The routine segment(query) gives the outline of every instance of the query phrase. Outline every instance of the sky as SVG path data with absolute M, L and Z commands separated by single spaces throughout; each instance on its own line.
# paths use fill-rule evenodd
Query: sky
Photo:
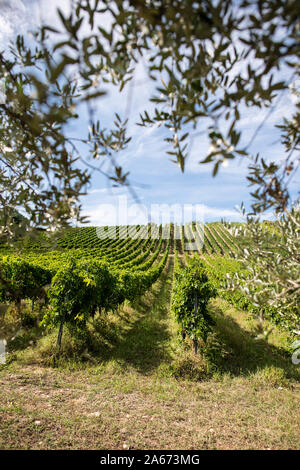
M 136 207 L 136 201 L 126 188 L 112 188 L 110 183 L 98 172 L 93 173 L 90 187 L 87 195 L 82 198 L 83 214 L 87 216 L 91 225 L 105 225 L 118 224 L 127 212 L 127 223 L 146 223 L 152 213 L 153 219 L 158 218 L 153 205 L 162 205 L 160 213 L 167 212 L 167 208 L 173 205 L 180 205 L 187 219 L 191 217 L 191 204 L 203 222 L 219 220 L 241 220 L 241 216 L 237 209 L 243 200 L 246 207 L 250 207 L 251 199 L 249 195 L 250 190 L 246 178 L 248 162 L 242 157 L 221 167 L 217 176 L 212 178 L 212 166 L 198 164 L 206 155 L 209 146 L 205 133 L 201 134 L 201 127 L 196 131 L 184 173 L 166 155 L 167 145 L 163 140 L 170 132 L 163 128 L 143 128 L 136 125 L 139 119 L 139 113 L 148 108 L 148 101 L 154 91 L 152 82 L 147 77 L 143 64 L 139 63 L 135 74 L 133 85 L 120 94 L 116 89 L 108 88 L 106 96 L 98 100 L 96 114 L 103 126 L 109 128 L 116 111 L 123 118 L 129 118 L 129 134 L 132 138 L 128 147 L 117 159 L 130 174 L 131 186 L 141 205 Z M 0 0 L 0 50 L 6 50 L 9 41 L 17 32 L 21 32 L 26 36 L 29 30 L 44 21 L 56 27 L 59 23 L 56 13 L 56 6 L 67 12 L 70 0 Z M 293 98 L 287 91 L 282 97 L 252 144 L 251 149 L 254 155 L 258 152 L 267 159 L 284 159 L 284 153 L 279 141 L 279 133 L 274 126 L 281 118 L 290 116 L 292 110 Z M 256 129 L 264 119 L 268 111 L 245 109 L 240 125 L 242 132 L 242 140 L 241 145 L 249 142 Z M 87 125 L 87 113 L 82 109 L 78 122 L 70 127 L 70 135 L 83 136 L 82 131 Z M 294 180 L 292 190 L 295 195 L 299 179 Z M 266 217 L 272 217 L 269 213 Z

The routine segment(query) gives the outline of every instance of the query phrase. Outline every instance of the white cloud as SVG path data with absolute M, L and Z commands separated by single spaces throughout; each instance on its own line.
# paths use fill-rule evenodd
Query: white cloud
M 70 0 L 0 0 L 0 49 L 7 47 L 7 42 L 17 34 L 22 34 L 26 35 L 27 32 L 35 28 L 43 22 L 47 22 L 47 23 L 57 27 L 60 21 L 57 15 L 57 8 L 59 7 L 64 13 L 68 13 L 71 4 Z
M 89 195 L 98 194 L 103 193 L 101 194 L 105 194 L 108 193 L 109 189 L 107 188 L 102 188 L 100 189 L 93 189 L 88 192 Z
M 91 209 L 85 211 L 84 215 L 89 217 L 89 224 L 93 226 L 98 226 L 133 225 L 142 225 L 146 224 L 151 220 L 155 223 L 161 223 L 164 219 L 166 223 L 168 219 L 167 217 L 168 213 L 166 209 L 160 213 L 159 217 L 151 217 L 151 207 L 147 209 L 145 206 L 129 206 L 126 219 L 123 214 L 119 212 L 117 204 L 99 204 L 99 205 Z M 243 217 L 238 210 L 214 207 L 203 204 L 201 207 L 202 215 L 199 221 L 205 223 L 211 221 L 217 221 L 222 219 L 226 219 L 232 221 L 243 221 Z M 274 214 L 270 212 L 263 215 L 261 218 L 265 220 L 274 220 Z M 176 223 L 183 223 L 183 220 L 176 220 Z M 185 219 L 185 223 L 187 223 L 193 219 Z
M 235 219 L 240 221 L 241 217 L 237 210 L 229 209 L 225 208 L 211 207 L 203 204 L 202 207 L 203 212 L 204 220 L 213 218 L 218 219 L 228 217 L 232 220 Z
M 103 203 L 99 204 L 95 207 L 85 210 L 83 215 L 87 216 L 91 225 L 95 226 L 110 225 L 129 225 L 146 224 L 148 221 L 148 214 L 146 208 L 142 205 L 134 204 L 130 204 L 125 208 L 119 200 L 114 199 L 114 201 L 107 203 Z
M 241 215 L 237 210 L 206 205 L 207 204 L 186 204 L 182 203 L 170 204 L 137 204 L 130 198 L 123 194 L 118 196 L 110 196 L 106 195 L 101 199 L 101 203 L 97 202 L 89 206 L 85 206 L 84 215 L 88 217 L 90 224 L 95 226 L 102 225 L 122 225 L 145 224 L 149 221 L 160 223 L 164 220 L 175 221 L 178 223 L 188 222 L 198 217 L 200 221 L 219 220 L 222 218 L 228 218 L 231 220 L 241 220 Z
M 127 197 L 129 194 L 129 190 L 127 187 L 121 186 L 114 187 L 110 186 L 112 187 L 99 188 L 95 188 L 88 191 L 88 195 L 101 194 L 103 194 L 108 197 L 115 196 L 121 196 L 123 195 Z M 130 189 L 132 190 L 139 189 L 139 187 L 134 185 L 130 185 Z
M 10 38 L 13 36 L 14 32 L 18 30 L 19 32 L 22 25 L 22 21 L 24 18 L 25 6 L 21 0 L 0 0 L 0 48 L 2 49 Z M 26 25 L 26 19 L 25 22 Z

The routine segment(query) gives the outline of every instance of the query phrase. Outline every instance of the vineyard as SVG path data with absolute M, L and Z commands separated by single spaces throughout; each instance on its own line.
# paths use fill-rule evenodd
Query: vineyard
M 194 384 L 219 380 L 227 374 L 233 377 L 253 375 L 260 383 L 282 388 L 290 383 L 294 388 L 299 380 L 299 369 L 290 362 L 291 345 L 294 340 L 293 330 L 299 327 L 299 318 L 295 307 L 291 307 L 291 314 L 286 318 L 272 305 L 266 304 L 263 309 L 259 308 L 241 287 L 228 282 L 237 272 L 247 274 L 247 268 L 239 259 L 239 253 L 244 249 L 245 241 L 235 236 L 232 226 L 219 222 L 202 225 L 194 222 L 185 226 L 171 224 L 163 226 L 151 224 L 144 226 L 94 227 L 74 228 L 51 236 L 44 232 L 18 240 L 13 247 L 2 244 L 0 248 L 0 336 L 7 344 L 6 359 L 1 371 L 12 379 L 11 368 L 42 367 L 54 371 L 56 366 L 62 370 L 99 367 L 103 374 L 112 375 L 108 365 L 113 368 L 113 376 L 134 367 L 139 374 L 148 374 L 155 369 L 164 380 L 189 381 Z M 276 430 L 273 441 L 278 443 Z M 120 446 L 118 439 L 113 445 Z
M 42 299 L 49 307 L 42 319 L 43 324 L 60 325 L 60 331 L 65 323 L 72 325 L 81 330 L 89 317 L 102 312 L 114 311 L 127 301 L 133 301 L 139 298 L 157 281 L 167 262 L 169 255 L 175 256 L 175 274 L 181 271 L 184 277 L 187 267 L 193 263 L 195 271 L 204 269 L 208 276 L 215 296 L 219 295 L 237 307 L 257 315 L 260 313 L 255 305 L 238 289 L 226 289 L 226 277 L 245 268 L 234 258 L 241 248 L 228 229 L 220 223 L 202 225 L 194 223 L 185 226 L 167 225 L 163 227 L 152 225 L 146 226 L 92 227 L 73 229 L 55 240 L 55 246 L 51 248 L 51 239 L 44 236 L 33 239 L 26 239 L 22 241 L 24 248 L 18 254 L 7 247 L 2 247 L 0 271 L 0 300 L 14 303 L 20 313 L 21 301 L 38 301 Z M 266 305 L 263 313 L 265 317 L 279 325 L 284 322 L 277 313 L 277 308 Z M 185 314 L 193 323 L 195 310 L 189 305 Z M 194 300 L 200 286 L 190 293 Z M 58 347 L 61 338 L 59 334 Z

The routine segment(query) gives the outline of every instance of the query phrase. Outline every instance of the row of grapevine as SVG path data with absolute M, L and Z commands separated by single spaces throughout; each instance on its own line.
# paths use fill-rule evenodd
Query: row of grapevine
M 14 302 L 18 309 L 20 308 L 21 299 L 28 299 L 35 300 L 40 297 L 43 292 L 43 287 L 51 282 L 54 272 L 50 270 L 28 262 L 22 259 L 14 258 L 12 259 L 6 256 L 2 258 L 0 265 L 0 300 L 5 301 Z
M 169 251 L 170 241 L 168 240 L 166 250 L 160 262 L 144 271 L 132 269 L 111 269 L 106 263 L 99 261 L 93 261 L 88 263 L 78 262 L 72 262 L 57 272 L 52 281 L 49 291 L 49 297 L 51 309 L 44 319 L 45 324 L 60 325 L 58 340 L 58 346 L 60 346 L 63 325 L 66 323 L 70 326 L 80 331 L 85 328 L 86 322 L 89 316 L 94 314 L 96 310 L 103 311 L 114 310 L 126 300 L 130 301 L 134 301 L 145 293 L 159 277 L 167 262 Z
M 48 269 L 55 273 L 59 268 L 71 259 L 79 260 L 83 258 L 87 260 L 92 259 L 96 259 L 105 261 L 110 264 L 119 265 L 129 263 L 138 258 L 140 263 L 144 262 L 154 248 L 158 241 L 147 238 L 135 238 L 137 239 L 121 240 L 123 244 L 128 243 L 124 248 L 106 251 L 100 249 L 96 247 L 92 248 L 80 248 L 58 249 L 47 251 L 25 250 L 18 254 L 9 251 L 8 255 L 13 259 L 21 258 L 28 262 Z
M 230 255 L 232 254 L 232 250 L 231 249 L 223 238 L 220 234 L 217 228 L 214 224 L 209 224 L 208 227 L 212 236 L 213 236 L 219 248 L 222 255 Z
M 214 253 L 223 255 L 224 253 L 224 251 L 216 239 L 213 233 L 208 224 L 206 225 L 205 226 L 205 234 L 207 238 L 208 239 Z
M 182 265 L 179 259 L 177 250 L 175 246 L 172 298 L 172 310 L 179 327 L 179 331 L 184 339 L 187 335 L 193 342 L 194 350 L 196 354 L 200 337 L 205 343 L 208 333 L 212 330 L 213 320 L 208 311 L 207 307 L 210 298 L 216 296 L 216 290 L 208 278 L 205 265 L 198 257 L 187 258 L 188 262 L 187 265 Z
M 256 318 L 267 319 L 273 323 L 284 328 L 291 330 L 293 323 L 292 318 L 294 318 L 294 323 L 297 324 L 297 317 L 298 313 L 291 306 L 290 318 L 284 318 L 280 313 L 280 308 L 271 305 L 266 302 L 263 307 L 254 303 L 252 299 L 259 294 L 257 287 L 253 287 L 252 293 L 249 289 L 243 290 L 243 282 L 240 280 L 238 285 L 234 285 L 234 281 L 237 272 L 247 277 L 247 269 L 243 267 L 239 261 L 233 258 L 217 257 L 208 256 L 206 259 L 206 268 L 210 279 L 217 291 L 219 296 L 223 298 L 238 309 L 248 312 Z
M 215 223 L 211 224 L 221 240 L 223 244 L 223 247 L 226 247 L 228 251 L 232 254 L 236 253 L 240 250 L 234 239 L 231 235 L 230 233 L 222 223 L 216 222 L 218 223 Z
M 131 260 L 126 263 L 109 263 L 105 260 L 91 255 L 90 250 L 68 250 L 64 252 L 48 252 L 48 265 L 45 261 L 47 257 L 44 253 L 31 254 L 29 262 L 16 256 L 2 257 L 0 264 L 0 299 L 4 301 L 12 301 L 18 306 L 22 298 L 34 300 L 40 297 L 42 292 L 48 298 L 51 308 L 44 319 L 45 323 L 61 324 L 65 323 L 82 326 L 88 316 L 96 310 L 113 310 L 125 300 L 134 300 L 145 292 L 158 278 L 167 261 L 170 244 L 170 240 L 149 240 L 141 241 L 149 245 L 147 250 L 138 257 L 135 253 L 131 254 Z M 163 241 L 166 245 L 165 251 L 159 262 L 155 263 L 161 252 Z M 152 256 L 148 257 L 152 250 Z

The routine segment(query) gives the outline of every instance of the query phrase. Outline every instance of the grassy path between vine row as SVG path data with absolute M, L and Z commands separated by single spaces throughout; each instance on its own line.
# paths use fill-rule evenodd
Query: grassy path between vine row
M 254 326 L 244 321 L 242 314 L 229 307 L 225 302 L 218 299 L 210 306 L 216 318 L 216 333 L 211 340 L 210 353 L 207 358 L 195 357 L 189 349 L 181 344 L 176 334 L 177 329 L 169 309 L 172 284 L 173 259 L 171 256 L 166 270 L 147 295 L 133 307 L 126 306 L 120 313 L 94 325 L 99 343 L 98 356 L 85 354 L 86 362 L 73 359 L 55 368 L 44 365 L 46 354 L 54 340 L 56 332 L 38 341 L 36 346 L 19 353 L 13 362 L 0 369 L 0 449 L 238 449 L 247 448 L 264 449 L 299 448 L 299 382 L 285 371 L 290 369 L 289 359 L 282 357 L 279 338 L 272 332 L 274 345 L 255 340 L 251 331 Z M 65 334 L 65 353 L 68 349 L 70 338 Z

